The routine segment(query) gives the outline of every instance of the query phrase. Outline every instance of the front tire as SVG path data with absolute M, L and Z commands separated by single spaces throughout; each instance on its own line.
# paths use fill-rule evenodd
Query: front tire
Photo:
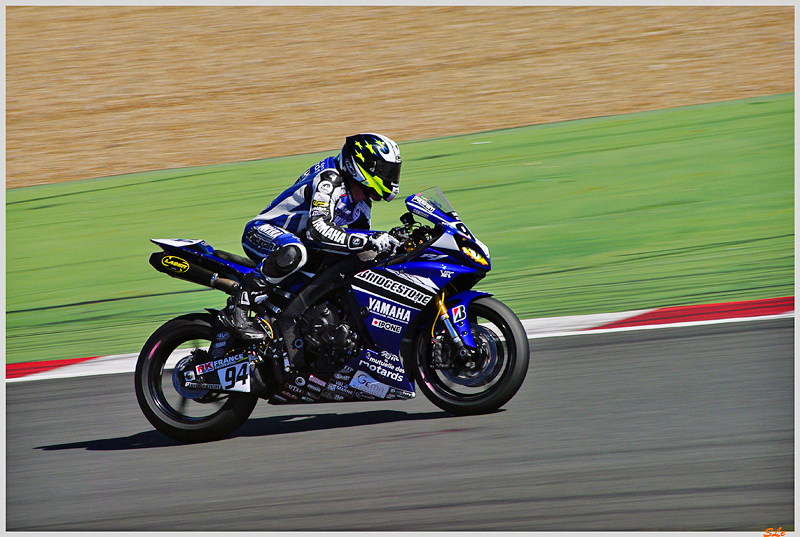
M 240 427 L 252 412 L 258 400 L 256 396 L 246 393 L 224 393 L 205 390 L 190 390 L 177 386 L 173 381 L 173 369 L 196 352 L 205 353 L 214 337 L 214 317 L 210 314 L 190 314 L 173 319 L 161 326 L 146 342 L 139 356 L 135 372 L 135 387 L 138 403 L 147 420 L 159 431 L 169 437 L 182 442 L 191 443 L 210 441 L 224 438 Z
M 474 415 L 492 412 L 503 406 L 517 393 L 526 376 L 529 362 L 529 347 L 526 333 L 519 320 L 512 310 L 496 299 L 486 296 L 474 300 L 469 306 L 468 314 L 473 337 L 476 344 L 476 352 L 467 359 L 456 358 L 452 348 L 445 348 L 444 353 L 451 365 L 443 367 L 435 362 L 430 328 L 421 332 L 416 341 L 414 356 L 410 364 L 416 383 L 429 400 L 441 409 L 456 415 Z

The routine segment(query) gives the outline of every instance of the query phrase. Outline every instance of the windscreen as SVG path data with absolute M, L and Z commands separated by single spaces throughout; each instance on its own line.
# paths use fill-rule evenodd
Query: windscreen
M 432 187 L 419 193 L 418 196 L 423 197 L 429 201 L 434 207 L 447 214 L 453 213 L 454 209 L 447 200 L 444 195 L 438 187 Z

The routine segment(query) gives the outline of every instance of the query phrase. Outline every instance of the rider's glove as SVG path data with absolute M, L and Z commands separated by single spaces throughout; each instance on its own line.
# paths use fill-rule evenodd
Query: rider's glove
M 393 253 L 400 244 L 400 242 L 390 235 L 384 232 L 377 232 L 368 237 L 368 247 L 380 254 L 390 250 Z

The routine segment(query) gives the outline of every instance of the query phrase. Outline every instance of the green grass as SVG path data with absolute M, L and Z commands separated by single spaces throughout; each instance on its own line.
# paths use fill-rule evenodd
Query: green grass
M 468 226 L 490 247 L 494 269 L 479 286 L 510 305 L 521 318 L 620 311 L 643 308 L 794 295 L 794 93 L 761 98 L 400 143 L 403 159 L 401 198 L 430 186 L 440 186 Z M 204 238 L 215 247 L 239 253 L 242 226 L 311 164 L 338 150 L 334 142 L 329 152 L 240 163 L 142 173 L 61 184 L 6 190 L 7 298 L 7 363 L 136 352 L 153 329 L 176 314 L 224 305 L 224 294 L 157 274 L 146 261 L 154 248 L 148 238 Z M 406 209 L 399 200 L 375 205 L 373 220 L 375 229 L 389 229 Z

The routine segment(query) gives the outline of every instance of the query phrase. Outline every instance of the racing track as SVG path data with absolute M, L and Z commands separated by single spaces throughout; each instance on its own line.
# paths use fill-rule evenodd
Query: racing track
M 755 530 L 794 528 L 794 319 L 789 319 L 561 337 L 532 340 L 532 362 L 525 385 L 503 411 L 491 415 L 463 418 L 447 416 L 421 396 L 408 402 L 279 407 L 259 404 L 252 418 L 234 437 L 217 443 L 181 446 L 153 431 L 137 407 L 130 374 L 7 383 L 7 530 L 263 530 L 528 530 L 551 531 L 613 530 Z

